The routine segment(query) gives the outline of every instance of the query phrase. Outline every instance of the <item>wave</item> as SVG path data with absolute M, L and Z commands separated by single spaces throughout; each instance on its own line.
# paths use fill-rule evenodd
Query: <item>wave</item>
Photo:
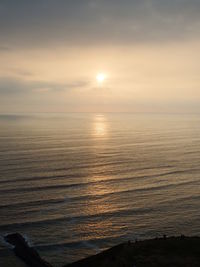
M 66 248 L 75 248 L 88 247 L 89 249 L 93 249 L 99 251 L 102 243 L 109 244 L 107 243 L 111 243 L 115 244 L 120 241 L 121 243 L 123 239 L 126 239 L 126 236 L 122 235 L 118 235 L 112 236 L 114 235 L 100 238 L 90 238 L 83 240 L 79 241 L 65 242 L 59 243 L 55 243 L 51 244 L 49 243 L 42 245 L 36 245 L 35 248 L 41 251 L 52 250 L 54 251 L 59 248 L 63 249 Z
M 130 216 L 143 215 L 145 214 L 154 212 L 158 213 L 161 211 L 155 206 L 151 206 L 147 208 L 144 208 L 146 207 L 141 208 L 121 209 L 112 211 L 104 212 L 93 214 L 86 215 L 72 216 L 65 216 L 57 217 L 52 219 L 48 219 L 32 221 L 20 222 L 0 225 L 1 229 L 1 231 L 4 231 L 9 229 L 18 228 L 31 227 L 31 228 L 35 226 L 37 227 L 45 224 L 46 225 L 54 225 L 61 222 L 66 222 L 72 224 L 72 225 L 77 222 L 79 223 L 84 220 L 88 221 L 92 219 L 97 219 L 102 218 L 103 220 L 115 217 L 121 217 L 126 216 L 126 218 Z M 148 188 L 129 190 L 111 193 L 105 194 L 103 195 L 118 195 L 136 192 L 149 191 L 154 190 L 167 189 L 175 185 L 166 185 L 164 186 L 160 186 L 153 188 Z M 195 181 L 190 181 L 192 182 L 186 182 L 179 184 L 178 185 L 178 186 L 187 185 L 192 183 Z M 162 209 L 164 207 L 169 207 L 170 200 L 167 205 L 162 205 Z M 81 196 L 83 197 L 78 197 L 80 201 L 80 198 L 87 198 L 90 196 Z M 95 199 L 98 196 L 94 196 Z
M 9 208 L 7 209 L 12 208 L 19 208 L 17 207 L 21 208 L 29 206 L 29 207 L 33 206 L 34 207 L 38 205 L 42 205 L 47 204 L 47 205 L 52 204 L 58 204 L 63 202 L 66 201 L 66 198 L 56 198 L 54 199 L 49 199 L 41 200 L 31 201 L 15 203 L 7 204 L 0 205 L 0 209 Z
M 82 177 L 80 178 L 88 177 L 88 175 L 80 174 L 74 174 L 70 173 L 72 174 L 53 175 L 47 176 L 42 176 L 36 177 L 36 176 L 28 178 L 19 178 L 0 180 L 0 184 L 6 184 L 8 183 L 33 181 L 40 180 L 57 179 L 57 178 L 61 179 L 72 178 L 77 178 Z M 171 165 L 162 165 L 164 166 L 153 167 L 135 168 L 134 167 L 133 171 L 138 172 L 138 171 L 158 169 L 169 168 L 173 168 L 173 166 Z M 100 167 L 116 165 L 120 165 L 118 164 L 123 163 L 125 162 L 116 162 L 118 163 L 102 164 L 95 165 L 93 164 L 90 168 L 92 169 Z M 60 169 L 54 169 L 51 171 L 58 171 L 56 170 L 63 171 L 73 170 L 74 168 L 75 167 L 68 167 L 70 168 Z M 105 173 L 109 173 L 110 172 L 106 170 L 105 172 L 99 172 L 97 173 L 93 172 L 93 174 L 104 175 Z M 78 166 L 75 168 L 78 168 L 82 169 L 83 167 L 83 166 Z M 84 168 L 88 168 L 89 164 L 88 166 L 84 166 Z M 162 175 L 162 173 L 160 174 L 155 174 L 156 176 L 158 175 Z M 130 172 L 130 169 L 127 171 Z M 124 172 L 124 171 L 125 170 L 121 171 Z
M 26 192 L 41 191 L 46 190 L 65 189 L 76 187 L 81 187 L 91 185 L 96 185 L 109 183 L 113 182 L 126 181 L 140 179 L 145 179 L 157 177 L 161 177 L 171 175 L 185 173 L 190 173 L 198 171 L 200 171 L 200 169 L 192 169 L 194 170 L 188 169 L 190 170 L 180 170 L 162 173 L 161 174 L 144 176 L 128 177 L 124 178 L 106 179 L 95 181 L 87 182 L 77 183 L 54 185 L 43 186 L 25 187 L 6 189 L 2 189 L 1 188 L 0 193 L 4 194 L 5 193 L 15 193 L 19 192 L 21 193 Z M 175 183 L 167 185 L 168 186 L 180 185 L 183 183 Z M 156 186 L 154 187 L 148 187 L 148 191 L 152 189 L 157 188 Z M 197 180 L 192 180 L 185 183 L 192 183 L 196 181 Z M 142 189 L 134 189 L 137 190 L 144 190 Z M 160 187 L 162 188 L 163 186 L 167 186 L 165 185 L 164 185 Z M 62 176 L 61 176 L 61 177 L 65 178 Z
M 76 222 L 80 222 L 84 220 L 88 221 L 95 218 L 99 220 L 99 217 L 103 217 L 105 219 L 109 218 L 114 216 L 116 219 L 117 215 L 119 217 L 125 215 L 127 216 L 137 214 L 143 214 L 152 211 L 152 209 L 148 208 L 136 208 L 134 209 L 128 209 L 109 212 L 104 212 L 95 214 L 87 215 L 83 215 L 70 217 L 66 216 L 58 217 L 52 219 L 48 219 L 32 221 L 21 222 L 6 224 L 0 225 L 1 229 L 1 231 L 4 231 L 9 229 L 18 228 L 31 227 L 31 228 L 35 226 L 48 225 L 56 224 L 62 222 L 67 222 L 72 224 L 72 225 Z

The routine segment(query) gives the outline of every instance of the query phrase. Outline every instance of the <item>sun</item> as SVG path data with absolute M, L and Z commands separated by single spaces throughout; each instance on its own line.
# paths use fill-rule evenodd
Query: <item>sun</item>
M 97 82 L 100 84 L 104 82 L 106 78 L 106 74 L 104 73 L 98 73 L 96 77 Z

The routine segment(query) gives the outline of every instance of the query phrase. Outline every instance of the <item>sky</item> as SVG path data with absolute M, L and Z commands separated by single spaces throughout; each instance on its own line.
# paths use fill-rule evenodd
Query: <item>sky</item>
M 200 113 L 200 108 L 200 15 L 200 0 L 72 0 L 0 0 L 0 113 L 61 112 L 161 112 Z M 96 78 L 99 73 L 105 73 L 106 79 L 100 84 Z

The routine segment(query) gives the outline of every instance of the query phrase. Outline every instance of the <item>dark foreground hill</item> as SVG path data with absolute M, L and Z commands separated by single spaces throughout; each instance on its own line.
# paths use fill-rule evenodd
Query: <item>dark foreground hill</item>
M 141 241 L 133 243 L 129 242 L 127 243 L 121 244 L 99 254 L 65 266 L 66 267 L 162 267 L 166 266 L 171 267 L 196 267 L 200 267 L 200 237 L 181 237 L 176 237 L 164 238 Z
M 71 264 L 66 265 L 63 267 L 167 267 L 200 267 L 200 237 L 188 237 L 183 236 L 179 237 L 165 237 L 148 240 L 132 242 L 123 243 L 117 246 L 111 248 L 96 255 L 84 259 Z M 30 248 L 24 239 L 20 234 L 14 234 L 4 237 L 8 242 L 15 246 L 14 250 L 17 256 L 27 263 L 29 266 L 36 267 L 50 267 L 51 265 L 41 259 L 38 253 L 32 248 Z

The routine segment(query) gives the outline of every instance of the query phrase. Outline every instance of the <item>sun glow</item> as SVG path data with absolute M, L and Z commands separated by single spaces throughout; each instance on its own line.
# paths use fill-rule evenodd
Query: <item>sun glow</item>
M 104 73 L 98 73 L 96 77 L 97 82 L 100 84 L 104 82 L 106 78 L 106 74 Z

